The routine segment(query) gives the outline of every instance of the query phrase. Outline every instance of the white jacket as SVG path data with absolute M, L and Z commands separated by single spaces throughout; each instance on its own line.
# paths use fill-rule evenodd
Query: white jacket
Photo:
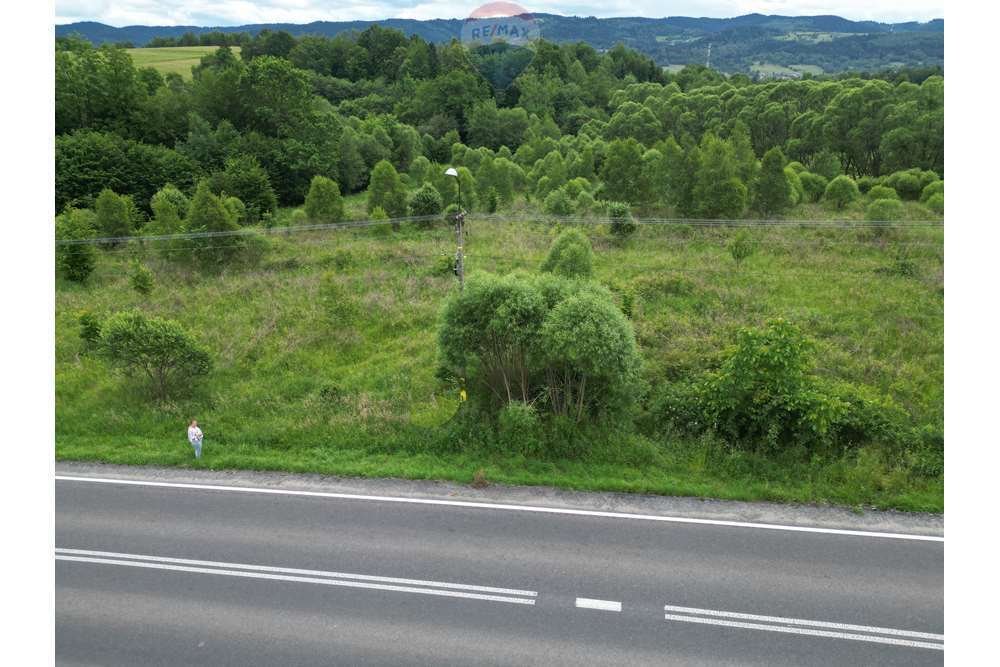
M 203 438 L 203 434 L 200 428 L 196 426 L 192 426 L 188 428 L 188 438 L 191 443 L 200 442 Z

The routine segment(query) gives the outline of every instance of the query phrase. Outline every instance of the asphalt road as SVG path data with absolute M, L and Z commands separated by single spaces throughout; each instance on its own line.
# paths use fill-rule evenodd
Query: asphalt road
M 460 665 L 471 664 L 560 665 L 605 664 L 915 665 L 943 663 L 943 542 L 713 525 L 338 498 L 99 483 L 61 480 L 55 490 L 56 655 L 58 664 L 101 665 Z

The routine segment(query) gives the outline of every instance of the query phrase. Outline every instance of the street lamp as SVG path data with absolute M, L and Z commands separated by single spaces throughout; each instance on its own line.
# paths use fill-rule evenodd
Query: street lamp
M 457 247 L 454 270 L 459 280 L 460 285 L 460 289 L 464 289 L 464 265 L 463 242 L 463 230 L 464 212 L 462 208 L 461 193 L 461 180 L 457 171 L 454 167 L 449 167 L 444 173 L 446 176 L 455 177 L 458 187 L 458 202 L 459 210 L 455 216 Z

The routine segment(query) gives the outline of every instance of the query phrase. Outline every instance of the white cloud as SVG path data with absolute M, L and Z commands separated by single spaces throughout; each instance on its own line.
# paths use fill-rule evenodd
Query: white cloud
M 334 4 L 328 0 L 215 0 L 56 0 L 56 23 L 91 20 L 117 26 L 132 25 L 235 25 L 278 22 L 305 23 L 320 20 L 373 20 L 393 17 L 425 19 L 434 18 L 463 18 L 483 3 L 439 0 L 343 0 Z M 666 3 L 661 0 L 538 0 L 534 2 L 520 2 L 528 11 L 585 16 L 698 16 L 729 17 L 755 12 L 769 14 L 798 15 L 833 14 L 856 20 L 868 19 L 886 21 L 925 20 L 944 17 L 943 0 L 911 0 L 906 3 L 874 3 L 869 0 L 730 0 L 682 0 Z

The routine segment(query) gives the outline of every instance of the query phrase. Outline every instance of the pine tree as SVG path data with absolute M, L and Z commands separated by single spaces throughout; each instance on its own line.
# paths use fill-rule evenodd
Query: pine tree
M 316 221 L 337 222 L 342 220 L 344 216 L 344 206 L 339 187 L 335 181 L 321 175 L 313 176 L 310 188 L 305 200 L 305 211 L 309 218 Z
M 781 213 L 789 207 L 791 203 L 792 194 L 789 180 L 785 173 L 785 157 L 780 148 L 774 147 L 765 153 L 756 187 L 754 206 L 759 212 L 765 215 Z
M 367 210 L 370 215 L 376 207 L 381 207 L 390 218 L 406 216 L 407 204 L 406 191 L 397 172 L 390 162 L 383 160 L 376 164 L 371 173 L 371 177 L 368 189 Z

